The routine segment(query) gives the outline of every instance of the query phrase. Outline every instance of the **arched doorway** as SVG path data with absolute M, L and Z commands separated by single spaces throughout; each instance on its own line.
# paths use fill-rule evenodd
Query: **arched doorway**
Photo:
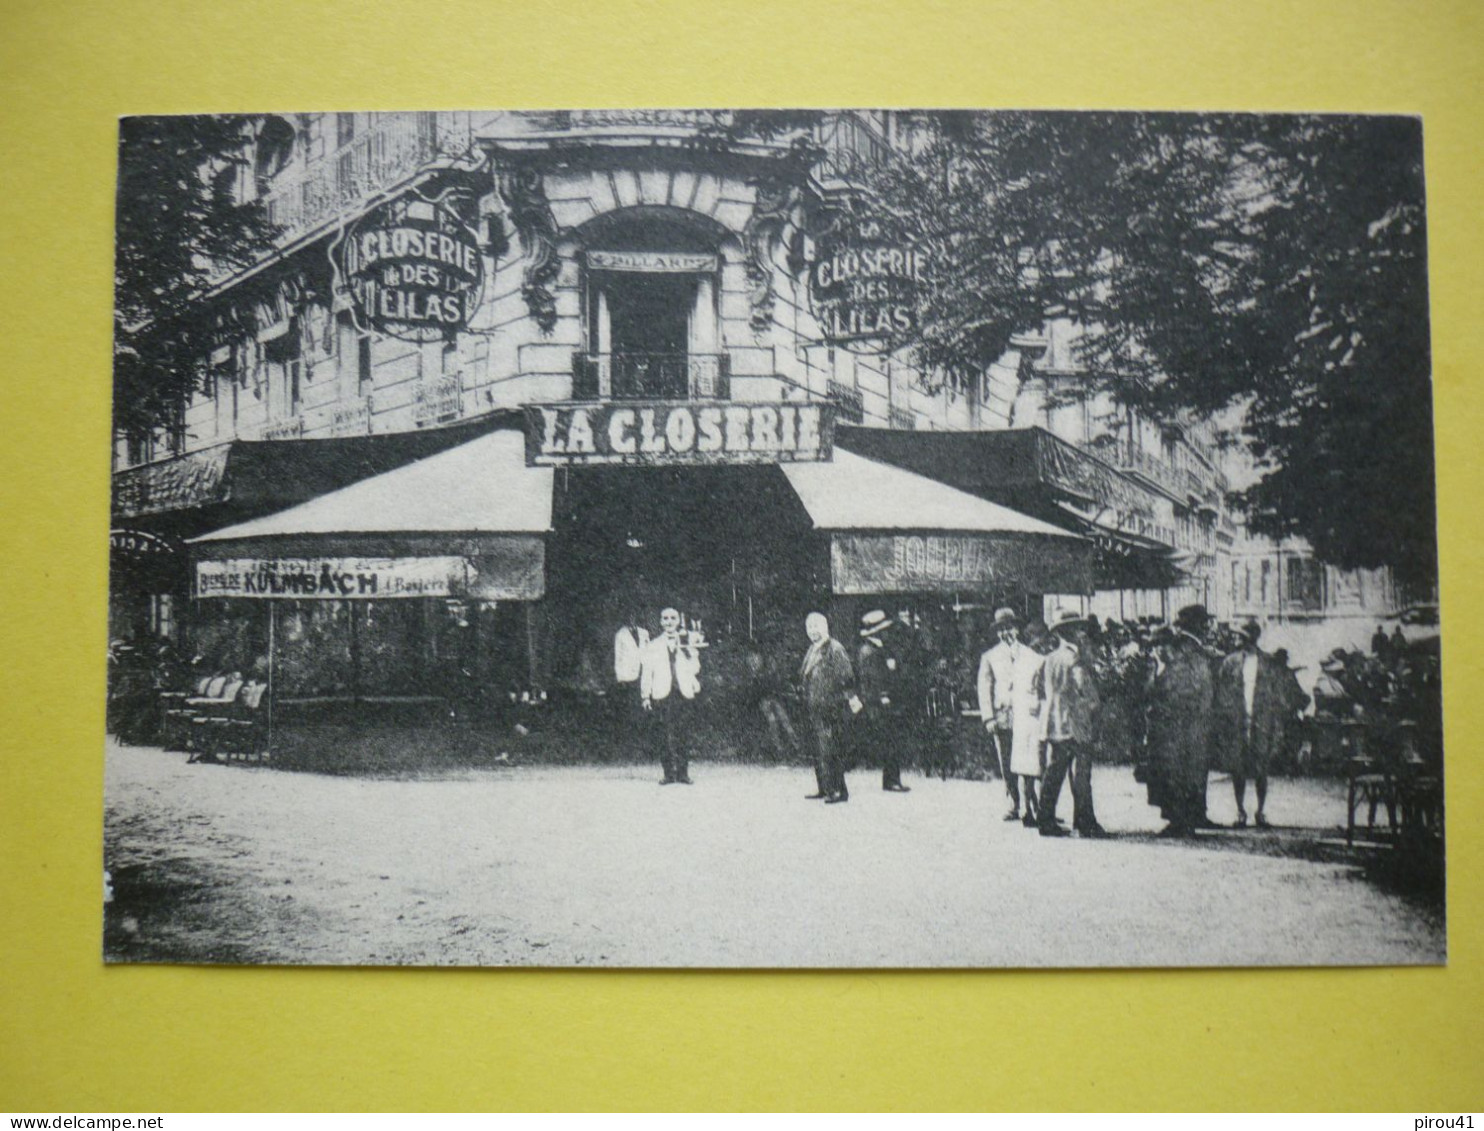
M 726 396 L 728 368 L 719 337 L 720 243 L 726 232 L 708 218 L 673 208 L 639 207 L 606 214 L 578 230 L 582 241 L 584 349 L 577 367 L 574 394 L 581 399 L 682 399 Z

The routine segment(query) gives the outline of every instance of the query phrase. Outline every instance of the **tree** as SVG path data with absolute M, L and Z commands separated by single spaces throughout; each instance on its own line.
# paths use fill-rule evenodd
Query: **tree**
M 206 381 L 206 362 L 214 342 L 212 323 L 202 313 L 197 302 L 223 268 L 246 268 L 272 246 L 273 229 L 261 203 L 238 203 L 233 187 L 245 165 L 253 120 L 247 116 L 125 117 L 120 124 L 116 228 L 113 425 L 117 434 L 137 439 L 174 424 L 183 405 Z
M 1079 396 L 1102 390 L 1157 416 L 1237 414 L 1236 438 L 1257 459 L 1261 478 L 1239 497 L 1255 530 L 1308 537 L 1318 554 L 1342 567 L 1392 566 L 1421 578 L 1435 578 L 1434 492 L 1420 123 L 1404 118 L 1104 113 L 925 113 L 912 159 L 880 168 L 871 195 L 929 252 L 938 283 L 921 297 L 914 352 L 920 365 L 948 376 L 979 371 L 1002 355 L 1016 333 L 1063 314 L 1081 326 Z

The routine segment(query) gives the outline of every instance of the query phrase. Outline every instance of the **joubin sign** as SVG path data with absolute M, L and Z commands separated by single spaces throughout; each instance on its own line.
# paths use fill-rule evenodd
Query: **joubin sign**
M 863 216 L 847 216 L 818 240 L 810 274 L 810 302 L 825 341 L 861 353 L 888 352 L 913 335 L 918 328 L 917 305 L 919 295 L 928 282 L 928 263 L 924 253 L 893 232 L 884 220 Z
M 349 229 L 332 255 L 342 289 L 349 294 L 353 315 L 361 329 L 372 330 L 404 340 L 422 342 L 437 340 L 466 327 L 477 305 L 483 279 L 482 253 L 475 233 L 448 203 L 411 197 L 389 202 L 367 213 Z

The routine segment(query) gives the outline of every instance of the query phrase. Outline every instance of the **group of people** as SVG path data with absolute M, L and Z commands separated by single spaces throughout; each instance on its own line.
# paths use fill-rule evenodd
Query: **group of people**
M 1269 769 L 1280 756 L 1308 700 L 1285 661 L 1258 648 L 1261 630 L 1254 622 L 1240 628 L 1230 650 L 1221 649 L 1207 610 L 1194 604 L 1179 611 L 1172 626 L 1147 633 L 1102 630 L 1094 642 L 1095 623 L 1074 613 L 1062 614 L 1050 632 L 1055 646 L 1046 645 L 1044 628 L 1035 622 L 1023 633 L 1015 612 L 1002 608 L 994 620 L 999 640 L 981 658 L 978 680 L 981 713 L 997 752 L 1011 805 L 1006 820 L 1021 820 L 1047 836 L 1067 835 L 1056 818 L 1057 801 L 1066 774 L 1072 777 L 1073 830 L 1086 837 L 1106 836 L 1095 815 L 1091 782 L 1092 753 L 1108 733 L 1103 716 L 1114 706 L 1123 712 L 1122 728 L 1136 761 L 1136 774 L 1167 823 L 1161 835 L 1186 836 L 1213 825 L 1207 814 L 1206 788 L 1212 768 L 1230 772 L 1237 808 L 1237 828 L 1248 825 L 1247 783 L 1255 783 L 1255 824 L 1265 827 Z
M 979 656 L 971 701 L 956 692 L 945 660 L 924 670 L 921 656 L 912 655 L 910 629 L 878 608 L 863 615 L 853 647 L 836 638 L 824 613 L 810 612 L 803 627 L 808 641 L 792 684 L 806 721 L 816 780 L 807 798 L 834 805 L 850 800 L 846 773 L 860 759 L 879 761 L 883 791 L 907 794 L 902 763 L 932 745 L 937 724 L 954 725 L 974 700 L 1011 805 L 1006 817 L 1048 836 L 1106 837 L 1096 814 L 1092 783 L 1093 757 L 1114 732 L 1137 764 L 1134 772 L 1167 822 L 1163 835 L 1186 836 L 1210 825 L 1205 790 L 1211 769 L 1227 770 L 1233 783 L 1239 828 L 1248 825 L 1247 786 L 1256 786 L 1251 821 L 1267 826 L 1268 772 L 1285 747 L 1308 700 L 1284 659 L 1259 649 L 1261 630 L 1254 622 L 1224 636 L 1201 605 L 1182 608 L 1171 626 L 1113 626 L 1067 611 L 1050 626 L 1002 607 L 993 614 L 994 643 Z M 664 784 L 688 783 L 688 715 L 700 691 L 702 634 L 683 630 L 680 613 L 668 608 L 660 615 L 661 633 L 638 650 L 638 683 L 642 708 L 658 725 Z M 765 726 L 780 742 L 799 742 L 781 690 L 770 686 L 755 702 Z M 1072 798 L 1070 829 L 1057 816 L 1060 795 L 1069 781 Z

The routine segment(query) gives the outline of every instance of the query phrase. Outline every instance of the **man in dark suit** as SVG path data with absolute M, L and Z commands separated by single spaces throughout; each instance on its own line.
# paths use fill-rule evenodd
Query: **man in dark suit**
M 1261 628 L 1253 621 L 1242 628 L 1243 646 L 1222 660 L 1215 679 L 1214 704 L 1215 736 L 1219 763 L 1231 772 L 1238 814 L 1235 827 L 1247 826 L 1246 779 L 1255 779 L 1257 799 L 1255 821 L 1260 828 L 1268 825 L 1265 810 L 1268 787 L 1268 769 L 1274 760 L 1282 756 L 1288 727 L 1308 700 L 1284 664 L 1258 650 Z
M 830 636 L 828 621 L 822 613 L 814 612 L 807 617 L 805 628 L 811 644 L 800 667 L 800 686 L 815 743 L 815 766 L 817 789 L 808 799 L 824 799 L 828 804 L 849 801 L 844 776 L 843 728 L 847 714 L 858 713 L 862 706 L 855 690 L 855 679 L 850 659 L 843 645 Z
M 901 714 L 907 704 L 903 664 L 890 639 L 890 630 L 894 623 L 882 610 L 874 610 L 863 615 L 860 632 L 862 641 L 856 655 L 856 674 L 863 707 L 859 721 L 860 744 L 869 754 L 880 757 L 883 771 L 882 783 L 884 791 L 905 793 L 911 790 L 901 782 L 902 751 L 906 741 Z

